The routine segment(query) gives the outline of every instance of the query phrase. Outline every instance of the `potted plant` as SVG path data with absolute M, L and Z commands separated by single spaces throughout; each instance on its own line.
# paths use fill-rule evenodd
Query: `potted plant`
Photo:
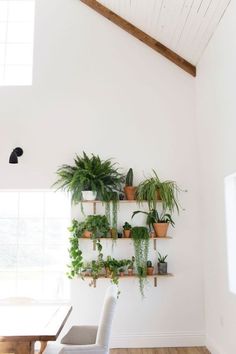
M 106 273 L 109 274 L 110 279 L 111 277 L 111 282 L 116 285 L 118 285 L 119 281 L 119 274 L 120 262 L 114 258 L 110 258 L 112 257 L 110 256 L 109 255 L 104 263 L 105 269 L 106 269 Z
M 101 276 L 103 268 L 104 268 L 104 262 L 102 258 L 102 254 L 101 256 L 100 254 L 97 260 L 92 260 L 91 265 L 91 274 L 92 280 L 90 284 L 90 286 L 96 287 L 96 282 L 99 277 L 100 276 Z
M 180 191 L 181 191 L 176 182 L 171 180 L 161 181 L 154 169 L 153 171 L 153 176 L 145 180 L 138 185 L 136 195 L 136 199 L 140 202 L 147 201 L 150 210 L 152 209 L 156 209 L 156 205 L 158 200 L 162 200 L 163 209 L 168 210 L 172 213 L 176 209 L 178 213 L 180 208 L 178 199 L 178 195 Z
M 54 184 L 57 188 L 71 193 L 71 197 L 72 203 L 76 204 L 83 200 L 95 200 L 96 198 L 103 201 L 110 201 L 114 198 L 118 199 L 118 193 L 121 189 L 124 181 L 124 176 L 119 172 L 114 163 L 112 163 L 110 159 L 106 160 L 102 160 L 98 155 L 91 154 L 90 158 L 84 151 L 82 156 L 75 155 L 74 165 L 62 165 L 57 171 L 58 180 Z
M 84 229 L 83 233 L 83 237 L 91 237 L 94 239 L 105 237 L 107 237 L 107 235 L 110 229 L 110 225 L 109 224 L 106 216 L 104 215 L 88 215 L 84 222 L 82 222 L 83 228 Z
M 152 263 L 149 259 L 149 261 L 147 261 L 147 275 L 153 275 L 154 269 L 153 265 L 152 267 Z
M 147 216 L 146 223 L 148 225 L 149 229 L 150 233 L 151 232 L 153 224 L 156 222 L 157 222 L 156 213 L 158 212 L 154 209 L 153 209 L 148 212 L 139 210 L 133 212 L 132 217 L 132 218 L 136 215 L 140 213 L 145 214 Z
M 175 225 L 175 224 L 170 214 L 166 213 L 159 215 L 157 211 L 156 216 L 156 221 L 153 225 L 154 230 L 157 237 L 166 237 L 169 225 L 170 223 L 173 228 Z
M 86 262 L 88 263 L 84 263 L 82 271 L 82 275 L 84 274 L 86 276 L 91 276 L 92 270 L 92 266 L 90 262 Z
M 142 226 L 132 227 L 132 237 L 134 246 L 135 256 L 135 263 L 137 271 L 137 274 L 139 278 L 139 287 L 142 297 L 144 297 L 144 285 L 147 274 L 147 261 L 149 246 L 149 233 L 147 228 Z
M 143 214 L 147 215 L 146 223 L 149 227 L 149 231 L 151 232 L 151 228 L 153 228 L 157 237 L 166 237 L 169 224 L 171 224 L 174 228 L 175 224 L 170 214 L 162 212 L 162 214 L 159 214 L 156 209 L 152 209 L 148 212 L 142 211 L 137 211 L 133 212 L 132 218 L 139 213 L 143 213 Z
M 133 170 L 131 167 L 128 171 L 127 176 L 126 174 L 125 186 L 124 190 L 125 194 L 127 200 L 135 200 L 135 196 L 137 188 L 133 186 Z
M 162 256 L 158 251 L 158 274 L 162 275 L 166 275 L 167 273 L 167 264 L 166 259 L 168 255 Z
M 125 275 L 125 270 L 122 266 L 119 270 L 119 274 L 121 277 Z
M 134 272 L 134 264 L 135 258 L 134 255 L 130 261 L 129 260 L 127 271 L 129 276 L 133 276 Z
M 123 233 L 125 238 L 127 238 L 131 237 L 131 232 L 132 226 L 127 222 L 125 222 L 123 226 Z
M 116 228 L 114 227 L 110 229 L 110 234 L 112 238 L 113 240 L 114 238 L 114 240 L 118 238 L 118 233 Z

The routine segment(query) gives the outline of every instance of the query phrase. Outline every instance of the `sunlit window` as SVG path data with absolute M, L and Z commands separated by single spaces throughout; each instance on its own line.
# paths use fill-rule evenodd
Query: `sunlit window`
M 34 14 L 35 0 L 0 0 L 0 86 L 21 85 L 31 85 L 32 83 L 33 49 L 34 27 Z
M 36 299 L 55 300 L 59 300 L 68 299 L 69 295 L 68 293 L 69 287 L 66 275 L 68 260 L 68 233 L 67 228 L 70 223 L 70 202 L 64 193 L 48 191 L 0 191 L 0 298 L 15 297 L 28 297 Z
M 229 287 L 230 291 L 236 294 L 236 259 L 235 255 L 236 245 L 236 173 L 225 178 L 225 191 L 226 213 L 226 217 L 227 239 L 227 245 L 228 265 L 228 269 Z

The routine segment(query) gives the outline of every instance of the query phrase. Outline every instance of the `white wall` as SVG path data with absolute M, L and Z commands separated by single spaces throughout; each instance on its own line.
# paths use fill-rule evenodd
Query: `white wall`
M 162 178 L 171 178 L 190 191 L 181 197 L 185 210 L 176 220 L 176 228 L 172 231 L 173 241 L 160 241 L 159 251 L 169 253 L 169 270 L 175 274 L 173 278 L 160 280 L 158 287 L 150 286 L 147 290 L 147 298 L 142 302 L 135 281 L 125 280 L 121 285 L 122 292 L 114 324 L 113 343 L 118 346 L 198 345 L 204 343 L 203 282 L 202 267 L 202 237 L 198 230 L 198 183 L 196 159 L 196 140 L 194 124 L 195 100 L 195 83 L 193 78 L 126 33 L 92 11 L 77 0 L 37 0 L 36 16 L 34 74 L 33 87 L 0 88 L 0 114 L 1 120 L 0 159 L 1 171 L 0 188 L 48 188 L 55 180 L 55 170 L 63 163 L 72 163 L 74 154 L 83 151 L 98 153 L 103 157 L 114 157 L 125 170 L 133 166 L 137 182 L 154 167 Z M 105 281 L 99 282 L 97 289 L 92 289 L 77 279 L 72 284 L 72 299 L 75 308 L 71 321 L 96 322 L 106 285 Z M 10 151 L 18 145 L 23 147 L 24 153 L 17 165 L 8 165 Z M 132 210 L 124 209 L 120 218 L 129 219 Z M 121 256 L 132 252 L 124 247 L 120 248 Z
M 236 127 L 236 103 L 235 99 L 236 85 L 235 77 L 236 73 L 236 48 L 234 36 L 236 32 L 236 2 L 232 0 L 230 5 L 198 66 L 197 87 L 197 111 L 199 143 L 199 148 L 202 178 L 201 198 L 202 202 L 202 227 L 201 237 L 205 242 L 206 251 L 205 256 L 205 266 L 206 274 L 205 278 L 206 300 L 206 323 L 207 343 L 212 353 L 225 354 L 232 354 L 236 353 L 235 331 L 236 327 L 236 294 L 230 293 L 228 278 L 227 242 L 225 221 L 224 190 L 224 177 L 236 171 L 236 157 L 235 153 L 236 145 L 235 135 Z

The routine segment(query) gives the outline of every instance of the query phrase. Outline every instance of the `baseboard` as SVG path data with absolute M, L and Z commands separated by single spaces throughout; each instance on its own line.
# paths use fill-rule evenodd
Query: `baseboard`
M 210 339 L 207 336 L 206 341 L 206 346 L 208 350 L 209 350 L 211 354 L 226 354 L 218 348 L 217 347 L 215 343 Z
M 195 332 L 171 332 L 169 333 L 147 334 L 132 334 L 113 336 L 111 340 L 111 348 L 138 348 L 159 347 L 177 347 L 200 346 L 204 346 L 206 343 L 205 336 L 203 333 Z M 215 353 L 218 354 L 223 354 L 221 353 Z

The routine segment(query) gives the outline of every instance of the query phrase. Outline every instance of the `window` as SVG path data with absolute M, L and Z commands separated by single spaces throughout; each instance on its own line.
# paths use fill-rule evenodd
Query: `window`
M 32 83 L 33 47 L 34 27 L 34 9 L 35 5 L 34 0 L 0 0 L 0 86 L 13 85 L 31 85 Z
M 70 223 L 70 215 L 71 209 L 70 202 L 64 193 L 49 191 L 0 191 L 0 298 L 23 296 L 37 299 L 54 300 L 63 300 L 69 298 L 69 287 L 66 275 L 68 260 L 68 233 L 67 228 Z
M 225 193 L 226 213 L 226 217 L 227 239 L 227 243 L 228 265 L 228 269 L 229 287 L 230 291 L 236 294 L 236 259 L 235 255 L 236 245 L 236 223 L 235 219 L 236 213 L 236 174 L 225 177 Z

